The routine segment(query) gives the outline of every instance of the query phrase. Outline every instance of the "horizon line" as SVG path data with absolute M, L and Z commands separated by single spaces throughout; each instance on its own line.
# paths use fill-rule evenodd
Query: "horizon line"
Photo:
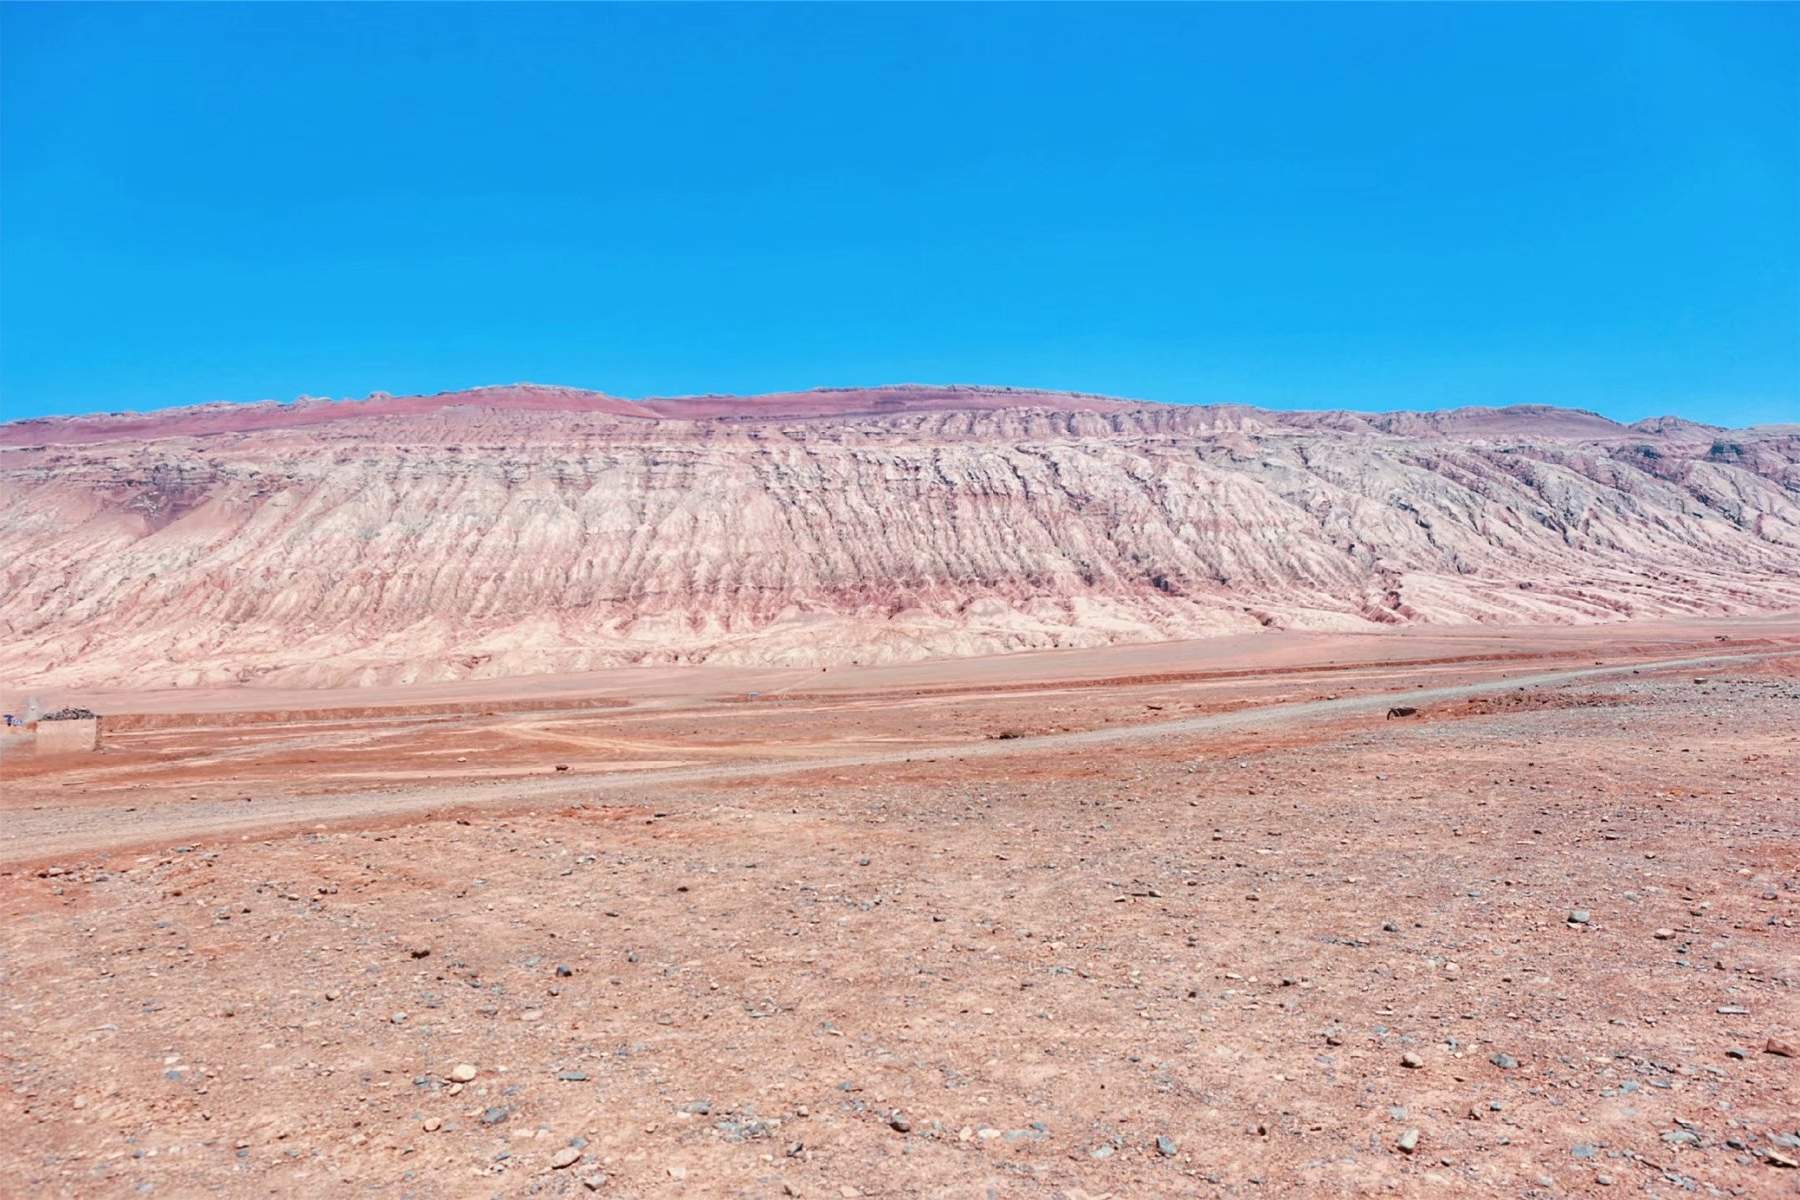
M 1697 420 L 1674 410 L 1648 415 L 1633 421 L 1621 421 L 1592 409 L 1548 402 L 1523 402 L 1507 404 L 1461 404 L 1434 407 L 1396 408 L 1297 405 L 1292 407 L 1272 407 L 1235 401 L 1164 400 L 1125 396 L 1080 389 L 969 382 L 930 383 L 915 381 L 873 384 L 821 384 L 808 387 L 747 392 L 715 391 L 634 396 L 578 385 L 517 380 L 419 392 L 372 389 L 362 395 L 332 396 L 303 393 L 289 400 L 273 398 L 204 400 L 137 408 L 95 409 L 0 420 L 0 426 L 34 425 L 95 419 L 144 417 L 204 409 L 257 408 L 263 407 L 298 408 L 307 405 L 355 405 L 391 399 L 430 399 L 512 389 L 574 393 L 632 404 L 673 403 L 726 400 L 753 401 L 775 397 L 904 391 L 1042 395 L 1102 401 L 1111 404 L 1198 409 L 1239 409 L 1252 412 L 1384 416 L 1440 414 L 1467 412 L 1551 411 L 1591 417 L 1627 429 L 1658 421 L 1676 420 L 1714 430 L 1780 428 L 1800 422 L 1760 422 L 1732 426 Z M 664 414 L 648 414 L 664 419 L 681 419 Z

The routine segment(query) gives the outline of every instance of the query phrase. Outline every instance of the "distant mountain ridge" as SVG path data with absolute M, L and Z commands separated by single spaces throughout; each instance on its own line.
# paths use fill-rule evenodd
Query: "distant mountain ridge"
M 1155 409 L 1250 414 L 1269 428 L 1369 429 L 1396 434 L 1533 434 L 1547 436 L 1687 436 L 1719 429 L 1669 415 L 1625 425 L 1588 411 L 1543 405 L 1462 408 L 1432 412 L 1366 413 L 1348 410 L 1268 410 L 1239 405 L 1177 405 L 1080 393 L 968 385 L 904 384 L 862 388 L 826 388 L 748 396 L 706 395 L 631 400 L 594 390 L 517 382 L 433 394 L 398 396 L 378 391 L 359 401 L 305 397 L 293 402 L 219 403 L 155 410 L 35 418 L 0 424 L 0 445 L 63 444 L 130 438 L 197 436 L 302 427 L 379 416 L 407 416 L 470 406 L 541 412 L 603 413 L 646 420 L 762 420 L 895 415 L 900 413 L 1035 408 L 1061 412 L 1117 412 Z
M 10 504 L 0 531 L 0 681 L 12 687 L 374 684 L 584 670 L 639 662 L 824 665 L 1194 637 L 1277 628 L 1360 630 L 1413 623 L 1568 622 L 1800 609 L 1800 427 L 1721 430 L 1670 417 L 1625 426 L 1594 414 L 1539 406 L 1418 413 L 1271 412 L 1240 406 L 1182 406 L 1023 390 L 916 386 L 633 401 L 579 389 L 512 385 L 419 397 L 220 406 L 19 422 L 0 427 L 0 473 Z

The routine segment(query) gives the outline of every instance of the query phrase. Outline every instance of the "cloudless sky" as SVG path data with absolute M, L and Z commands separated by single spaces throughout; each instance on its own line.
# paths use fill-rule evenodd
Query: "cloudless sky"
M 1173 6 L 53 5 L 0 7 L 0 416 L 9 417 L 216 401 L 435 391 L 517 379 L 584 386 L 630 396 L 916 381 L 1023 384 L 1185 402 L 1372 409 L 1553 402 L 1629 419 L 1669 411 L 1726 424 L 1800 419 L 1800 5 Z

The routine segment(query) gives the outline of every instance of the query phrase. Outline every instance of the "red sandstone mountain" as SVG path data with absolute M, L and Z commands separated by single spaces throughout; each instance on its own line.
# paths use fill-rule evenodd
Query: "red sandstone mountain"
M 636 662 L 835 663 L 1175 638 L 1276 627 L 1355 629 L 1412 622 L 1583 621 L 1800 608 L 1800 429 L 1718 430 L 1670 417 L 1626 427 L 1593 414 L 1543 407 L 1372 414 L 1172 406 L 1030 390 L 915 386 L 632 401 L 576 389 L 518 385 L 428 396 L 238 405 L 28 421 L 0 426 L 9 519 L 0 530 L 0 679 L 9 684 L 375 683 L 585 669 Z

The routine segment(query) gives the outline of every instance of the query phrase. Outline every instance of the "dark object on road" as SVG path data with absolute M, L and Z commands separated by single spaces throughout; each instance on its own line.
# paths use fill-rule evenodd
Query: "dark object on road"
M 1389 709 L 1387 713 L 1387 719 L 1404 718 L 1416 715 L 1419 710 L 1415 707 L 1396 706 Z
M 97 714 L 90 710 L 78 707 L 66 707 L 41 716 L 39 721 L 86 720 L 92 720 L 97 718 Z

